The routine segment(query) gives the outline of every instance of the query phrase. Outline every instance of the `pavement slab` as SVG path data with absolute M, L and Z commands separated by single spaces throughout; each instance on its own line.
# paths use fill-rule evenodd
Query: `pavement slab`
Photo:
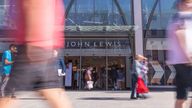
M 171 91 L 162 91 L 150 92 L 149 95 L 150 97 L 146 99 L 142 99 L 132 100 L 128 97 L 130 97 L 130 91 L 67 91 L 67 94 L 73 105 L 73 108 L 174 108 L 175 94 L 175 92 Z M 17 99 L 19 102 L 20 103 L 17 108 L 50 108 L 45 99 L 41 97 L 40 97 L 34 92 L 23 92 L 19 95 L 18 94 Z M 189 100 L 192 99 L 192 93 L 190 93 L 189 98 L 188 102 L 187 100 L 186 108 L 188 108 Z

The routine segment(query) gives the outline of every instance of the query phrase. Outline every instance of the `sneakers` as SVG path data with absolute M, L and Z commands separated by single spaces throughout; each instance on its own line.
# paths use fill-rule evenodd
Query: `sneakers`
M 12 95 L 11 98 L 16 98 L 16 96 L 14 95 Z
M 135 97 L 131 97 L 130 99 L 131 99 L 135 100 L 139 98 Z

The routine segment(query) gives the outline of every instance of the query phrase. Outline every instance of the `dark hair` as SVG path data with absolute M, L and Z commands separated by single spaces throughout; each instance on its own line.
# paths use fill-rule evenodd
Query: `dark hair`
M 14 44 L 10 44 L 9 47 L 9 49 L 16 47 L 16 45 Z
M 177 0 L 178 3 L 188 3 L 188 0 Z

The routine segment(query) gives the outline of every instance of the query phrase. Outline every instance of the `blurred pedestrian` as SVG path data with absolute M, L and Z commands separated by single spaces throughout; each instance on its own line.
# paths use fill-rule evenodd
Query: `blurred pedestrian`
M 4 97 L 5 95 L 4 91 L 7 84 L 9 80 L 9 78 L 12 68 L 12 66 L 14 62 L 12 56 L 13 58 L 13 54 L 17 52 L 17 49 L 15 45 L 13 44 L 12 43 L 9 47 L 9 50 L 4 51 L 2 57 L 2 67 L 3 71 L 2 75 L 1 90 L 1 97 Z
M 148 83 L 148 74 L 147 76 L 149 68 L 148 67 L 148 61 L 146 60 L 149 60 L 145 57 L 143 57 L 142 66 L 141 76 L 144 81 L 144 82 L 147 87 Z
M 92 74 L 93 67 L 92 69 L 92 67 L 88 67 L 87 71 L 86 69 L 85 77 L 86 83 L 85 88 L 89 90 L 91 90 L 93 87 Z
M 173 65 L 174 65 L 175 69 L 176 69 L 176 97 L 175 108 L 184 108 L 184 104 L 187 99 L 188 95 L 187 96 L 189 88 L 192 87 L 192 62 L 192 17 L 192 0 L 180 0 L 177 5 L 178 9 L 178 11 L 174 16 L 171 22 L 168 27 L 167 31 L 169 47 L 168 52 L 168 58 L 167 63 Z M 190 108 L 192 108 L 192 104 L 191 102 Z
M 144 56 L 140 55 L 136 55 L 136 59 L 133 61 L 132 76 L 132 82 L 131 95 L 131 99 L 144 98 L 146 98 L 145 93 L 149 92 L 148 91 L 148 89 L 145 84 L 143 78 L 143 73 L 145 73 L 146 72 L 148 68 L 147 69 L 146 64 L 144 64 L 143 60 L 146 59 Z
M 71 104 L 67 98 L 66 94 L 62 88 L 62 85 L 58 79 L 57 70 L 55 66 L 56 59 L 53 55 L 53 51 L 58 48 L 62 48 L 64 44 L 64 38 L 63 34 L 64 26 L 64 13 L 63 0 L 17 0 L 16 6 L 19 12 L 16 19 L 18 24 L 17 27 L 15 40 L 18 44 L 18 55 L 16 56 L 13 71 L 10 75 L 10 79 L 5 89 L 6 91 L 5 98 L 0 99 L 0 104 L 1 108 L 14 108 L 15 106 L 16 99 L 10 98 L 11 91 L 14 87 L 17 96 L 17 92 L 28 91 L 35 90 L 45 98 L 51 106 L 53 108 L 71 108 Z
M 123 71 L 123 69 L 119 68 L 117 68 L 117 88 L 118 90 L 122 90 L 123 89 L 123 85 L 125 80 L 125 75 Z

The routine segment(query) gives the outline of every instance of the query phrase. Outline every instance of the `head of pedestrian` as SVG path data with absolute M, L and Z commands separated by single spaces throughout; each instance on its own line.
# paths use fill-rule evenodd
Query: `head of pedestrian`
M 180 10 L 185 11 L 190 11 L 188 10 L 192 11 L 192 0 L 178 0 L 177 4 L 177 8 Z
M 142 55 L 138 54 L 136 56 L 136 60 L 143 61 L 144 59 L 148 59 Z
M 88 70 L 92 71 L 93 69 L 94 68 L 90 66 L 89 65 Z
M 9 47 L 9 50 L 13 53 L 17 53 L 17 51 L 18 53 L 17 48 L 15 44 L 11 44 Z

